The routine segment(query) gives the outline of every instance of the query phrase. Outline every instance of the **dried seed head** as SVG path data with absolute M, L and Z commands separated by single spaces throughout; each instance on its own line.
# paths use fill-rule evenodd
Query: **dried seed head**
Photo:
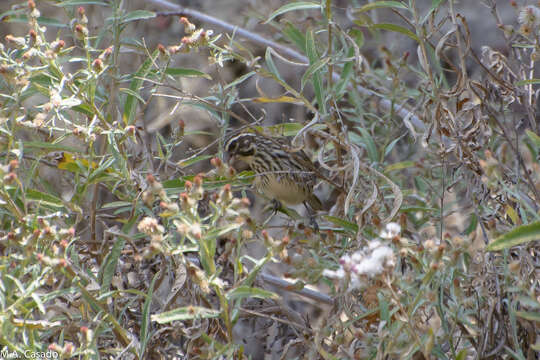
M 32 40 L 32 41 L 36 41 L 37 37 L 37 34 L 35 30 L 34 29 L 30 29 L 29 31 L 29 35 Z
M 202 186 L 203 178 L 203 174 L 199 174 L 195 176 L 193 180 L 196 186 L 198 187 Z
M 99 55 L 99 57 L 102 61 L 106 61 L 110 56 L 112 53 L 113 47 L 111 46 L 107 48 Z
M 100 72 L 103 70 L 103 63 L 101 59 L 99 57 L 92 62 L 92 66 L 95 71 L 99 73 Z
M 14 159 L 9 162 L 8 169 L 9 172 L 16 170 L 19 166 L 19 161 L 16 159 Z
M 4 176 L 3 180 L 5 184 L 11 184 L 17 180 L 17 176 L 16 173 L 12 172 L 11 172 Z
M 65 44 L 64 40 L 59 40 L 52 42 L 51 45 L 52 50 L 57 53 L 65 46 Z
M 226 184 L 223 188 L 220 196 L 222 201 L 227 203 L 227 202 L 231 201 L 232 197 L 231 185 L 230 184 Z
M 180 119 L 178 121 L 178 126 L 179 130 L 178 134 L 180 137 L 184 136 L 185 128 L 185 124 L 184 120 Z
M 158 44 L 157 48 L 161 55 L 164 56 L 169 56 L 169 54 L 167 48 L 162 44 Z
M 220 158 L 216 157 L 213 157 L 210 162 L 212 166 L 214 166 L 216 168 L 220 168 L 223 164 L 223 163 Z
M 84 26 L 80 24 L 77 24 L 75 27 L 75 35 L 78 40 L 84 40 L 88 34 L 88 29 Z
M 185 17 L 180 17 L 180 21 L 184 26 L 184 30 L 187 34 L 191 34 L 192 33 L 196 30 L 196 26 L 194 24 L 190 23 L 188 19 Z
M 24 47 L 26 44 L 26 42 L 24 38 L 22 37 L 16 37 L 10 34 L 9 34 L 5 36 L 5 40 L 9 43 L 12 44 L 17 47 L 20 48 Z
M 158 221 L 155 219 L 151 217 L 144 217 L 139 223 L 137 227 L 137 229 L 141 232 L 146 234 L 147 235 L 162 234 L 165 230 L 163 226 L 159 225 Z

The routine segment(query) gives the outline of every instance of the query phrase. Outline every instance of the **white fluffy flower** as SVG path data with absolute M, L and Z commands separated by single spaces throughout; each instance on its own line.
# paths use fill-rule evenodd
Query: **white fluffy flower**
M 518 20 L 519 24 L 523 25 L 524 24 L 530 25 L 530 26 L 534 27 L 538 27 L 540 24 L 540 8 L 537 8 L 539 7 L 533 5 L 529 5 L 522 8 L 519 13 Z
M 384 239 L 391 239 L 399 235 L 401 231 L 401 227 L 398 223 L 390 222 L 392 223 L 388 223 L 383 231 L 381 231 L 380 237 Z
M 350 289 L 359 288 L 365 285 L 366 278 L 372 278 L 381 274 L 387 269 L 395 266 L 395 258 L 394 253 L 391 247 L 384 245 L 379 241 L 372 241 L 368 246 L 350 255 L 344 255 L 340 260 L 341 267 L 335 271 L 327 269 L 323 271 L 323 275 L 333 279 L 341 279 L 345 278 L 346 274 L 350 273 Z

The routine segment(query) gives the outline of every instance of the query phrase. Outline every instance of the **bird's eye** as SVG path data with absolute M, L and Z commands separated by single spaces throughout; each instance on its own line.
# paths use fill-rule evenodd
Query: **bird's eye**
M 234 141 L 228 145 L 227 148 L 227 152 L 231 153 L 236 151 L 237 146 L 238 148 L 238 142 L 236 141 Z

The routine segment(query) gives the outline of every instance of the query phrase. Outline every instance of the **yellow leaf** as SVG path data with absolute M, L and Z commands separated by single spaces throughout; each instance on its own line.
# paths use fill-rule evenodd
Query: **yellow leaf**
M 296 98 L 288 96 L 279 96 L 281 97 L 274 98 L 262 97 L 254 98 L 253 100 L 254 102 L 263 103 L 291 103 L 300 105 L 304 103 L 303 102 Z
M 517 213 L 514 208 L 513 208 L 509 205 L 507 205 L 506 208 L 506 213 L 510 218 L 515 225 L 520 225 L 521 223 Z

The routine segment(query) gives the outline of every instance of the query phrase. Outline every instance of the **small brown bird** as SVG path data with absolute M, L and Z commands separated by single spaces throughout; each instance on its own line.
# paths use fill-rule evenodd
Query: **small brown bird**
M 313 192 L 313 188 L 316 182 L 316 176 L 313 171 L 314 166 L 307 155 L 302 150 L 296 151 L 289 151 L 290 146 L 284 138 L 268 138 L 264 136 L 252 133 L 241 133 L 230 138 L 225 145 L 225 151 L 230 157 L 229 161 L 239 159 L 245 162 L 257 176 L 254 181 L 255 189 L 274 201 L 279 201 L 289 205 L 295 205 L 301 203 L 308 204 L 311 210 L 322 210 L 322 204 Z

